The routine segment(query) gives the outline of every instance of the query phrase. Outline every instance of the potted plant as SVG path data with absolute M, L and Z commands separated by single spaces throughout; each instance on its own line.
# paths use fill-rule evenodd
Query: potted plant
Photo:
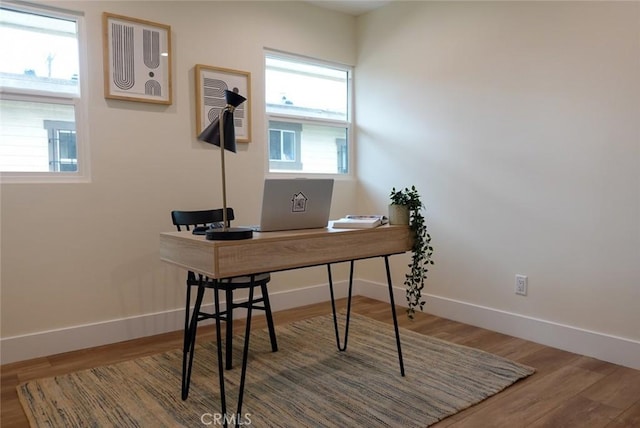
M 419 194 L 414 185 L 411 189 L 407 188 L 396 191 L 395 187 L 391 190 L 390 197 L 391 203 L 389 209 L 389 219 L 391 224 L 400 224 L 394 212 L 399 206 L 406 207 L 404 208 L 408 213 L 409 221 L 404 223 L 409 225 L 415 237 L 413 246 L 411 263 L 408 265 L 409 269 L 409 273 L 405 274 L 405 279 L 404 284 L 406 288 L 406 295 L 408 306 L 407 313 L 409 318 L 413 318 L 416 309 L 423 310 L 425 303 L 422 299 L 422 292 L 427 275 L 429 266 L 434 264 L 432 257 L 433 249 L 430 244 L 431 240 L 430 234 L 428 233 L 425 218 L 421 212 L 424 207 Z

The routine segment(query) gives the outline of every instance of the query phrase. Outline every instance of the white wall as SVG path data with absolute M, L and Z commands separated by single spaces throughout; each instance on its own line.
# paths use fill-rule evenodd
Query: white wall
M 382 210 L 390 188 L 416 185 L 423 196 L 436 259 L 427 284 L 427 310 L 455 317 L 461 315 L 437 307 L 444 302 L 457 302 L 459 308 L 478 308 L 605 335 L 630 340 L 639 350 L 640 328 L 640 2 L 396 2 L 358 19 L 357 104 L 359 197 L 364 212 Z M 530 292 L 525 298 L 514 294 L 514 274 L 528 275 Z M 401 272 L 406 260 L 394 260 L 394 269 Z M 362 277 L 378 278 L 377 273 Z
M 179 327 L 183 301 L 183 272 L 158 261 L 158 233 L 170 229 L 169 210 L 205 208 L 219 201 L 217 151 L 196 141 L 193 66 L 197 63 L 252 71 L 253 141 L 228 158 L 230 194 L 244 196 L 231 202 L 238 209 L 241 223 L 256 223 L 261 183 L 265 173 L 262 50 L 266 47 L 356 65 L 358 207 L 354 203 L 355 182 L 337 182 L 332 211 L 333 218 L 352 212 L 384 212 L 390 188 L 417 185 L 425 200 L 437 258 L 427 283 L 428 311 L 490 327 L 525 337 L 534 329 L 544 330 L 545 342 L 578 350 L 602 345 L 604 336 L 626 356 L 606 359 L 640 365 L 621 343 L 637 348 L 640 340 L 639 290 L 640 230 L 640 45 L 640 3 L 478 2 L 395 2 L 359 19 L 296 2 L 65 2 L 58 5 L 85 11 L 89 29 L 92 183 L 77 185 L 1 184 L 2 357 L 51 353 Z M 169 107 L 105 100 L 102 93 L 101 14 L 105 11 L 172 25 L 174 57 L 174 104 Z M 326 299 L 325 270 L 318 268 L 279 275 L 271 283 L 276 305 L 293 305 Z M 379 262 L 357 264 L 358 292 L 385 299 L 384 274 Z M 402 280 L 408 256 L 391 258 L 398 303 L 402 303 Z M 529 296 L 513 295 L 515 273 L 529 275 Z M 580 332 L 594 332 L 598 340 L 582 345 L 562 343 Z M 215 49 L 214 42 L 232 32 L 234 49 Z
M 159 262 L 158 234 L 173 229 L 170 220 L 171 209 L 201 209 L 221 205 L 218 149 L 197 141 L 195 134 L 195 105 L 194 66 L 198 63 L 252 72 L 253 142 L 239 145 L 238 154 L 226 156 L 229 203 L 236 208 L 238 225 L 258 223 L 265 166 L 266 123 L 264 115 L 263 48 L 267 47 L 351 65 L 355 64 L 355 18 L 297 2 L 149 2 L 72 1 L 47 4 L 84 12 L 88 31 L 89 73 L 89 120 L 92 180 L 86 184 L 1 184 L 2 260 L 1 309 L 3 360 L 13 339 L 50 331 L 179 310 L 184 306 L 184 272 Z M 170 25 L 172 30 L 174 104 L 167 106 L 104 99 L 103 92 L 102 15 L 104 11 Z M 275 292 L 325 281 L 323 269 L 319 280 L 312 271 L 276 275 L 272 283 Z M 333 210 L 335 217 L 352 210 L 354 181 L 336 182 Z M 162 330 L 163 326 L 149 325 L 147 332 Z M 220 40 L 228 40 L 229 47 L 219 48 Z M 127 337 L 129 331 L 113 337 Z

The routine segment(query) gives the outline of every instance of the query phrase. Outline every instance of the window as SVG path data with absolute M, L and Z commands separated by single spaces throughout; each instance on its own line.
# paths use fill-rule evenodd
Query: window
M 78 179 L 87 176 L 87 163 L 82 156 L 86 151 L 82 144 L 82 137 L 87 134 L 77 127 L 82 121 L 84 105 L 81 98 L 80 41 L 81 15 L 46 6 L 28 6 L 23 3 L 4 2 L 0 8 L 0 37 L 4 42 L 0 44 L 0 98 L 0 168 L 3 178 L 32 178 L 54 181 L 59 178 Z
M 268 122 L 268 152 L 270 173 L 349 174 L 349 145 L 351 130 L 351 99 L 351 68 L 345 66 L 330 64 L 279 53 L 267 52 L 265 58 L 265 87 L 266 111 Z
M 269 133 L 270 149 L 270 160 L 277 161 L 294 161 L 296 154 L 296 133 L 292 131 L 277 129 L 270 129 Z
M 301 151 L 301 143 L 302 125 L 297 123 L 289 123 L 277 121 L 269 121 L 269 160 L 270 166 L 278 170 L 299 171 L 303 169 L 298 155 Z
M 49 158 L 49 171 L 53 171 L 57 172 L 64 171 L 77 171 L 77 158 L 75 124 L 74 122 L 54 121 L 45 120 L 45 127 L 48 131 Z

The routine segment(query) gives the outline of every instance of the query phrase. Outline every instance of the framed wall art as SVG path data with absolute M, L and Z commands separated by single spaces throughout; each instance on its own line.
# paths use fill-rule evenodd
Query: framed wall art
M 104 82 L 104 88 L 105 98 L 171 105 L 172 99 L 171 58 L 171 30 L 170 26 L 139 19 L 131 18 L 104 12 L 103 17 Z
M 198 64 L 195 67 L 196 97 L 196 132 L 198 136 L 219 114 L 221 109 L 227 105 L 224 94 L 225 89 L 233 91 L 238 93 L 247 99 L 244 103 L 237 107 L 234 113 L 236 142 L 246 143 L 251 141 L 251 99 L 250 82 L 251 76 L 249 72 L 209 66 Z

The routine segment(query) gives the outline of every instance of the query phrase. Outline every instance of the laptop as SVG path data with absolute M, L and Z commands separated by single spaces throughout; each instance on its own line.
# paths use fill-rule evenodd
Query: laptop
M 323 228 L 328 226 L 334 180 L 327 179 L 294 178 L 296 179 L 265 179 L 260 225 L 253 229 L 260 232 L 316 228 Z

